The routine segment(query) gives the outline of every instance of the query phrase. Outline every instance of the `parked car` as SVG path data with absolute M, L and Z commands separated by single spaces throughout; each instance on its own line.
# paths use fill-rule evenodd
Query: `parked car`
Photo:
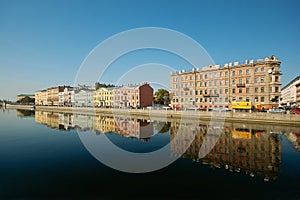
M 207 108 L 205 107 L 199 107 L 198 110 L 203 111 L 207 111 Z
M 212 107 L 208 110 L 213 111 L 223 112 L 230 111 L 230 109 L 226 107 Z
M 188 108 L 186 109 L 188 110 L 197 110 L 199 108 L 195 106 L 193 106 Z
M 286 114 L 287 113 L 285 109 L 281 108 L 273 108 L 268 111 L 271 113 L 281 113 Z
M 162 108 L 165 110 L 171 110 L 173 109 L 169 106 L 163 106 Z
M 291 113 L 294 114 L 300 114 L 300 108 L 296 108 L 292 110 Z

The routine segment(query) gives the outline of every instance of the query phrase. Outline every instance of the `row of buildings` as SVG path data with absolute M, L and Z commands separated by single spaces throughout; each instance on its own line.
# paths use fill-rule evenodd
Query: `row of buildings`
M 190 71 L 183 70 L 172 73 L 170 77 L 170 86 L 171 106 L 174 108 L 181 108 L 194 106 L 201 107 L 231 107 L 231 102 L 251 102 L 254 104 L 260 104 L 267 108 L 276 107 L 280 104 L 281 90 L 281 75 L 280 66 L 281 62 L 274 56 L 271 57 L 257 60 L 246 60 L 245 63 L 240 64 L 240 62 L 228 63 L 223 66 L 215 65 L 206 66 L 202 68 L 194 68 Z
M 94 86 L 80 86 L 75 87 L 67 86 L 59 86 L 53 87 L 43 90 L 37 91 L 35 94 L 35 105 L 58 106 L 64 106 L 87 107 L 110 107 L 121 108 L 130 106 L 134 107 L 143 106 L 141 107 L 151 106 L 153 103 L 153 88 L 147 83 L 143 83 L 136 85 L 131 84 L 126 86 L 106 87 L 108 88 L 102 87 L 96 90 Z

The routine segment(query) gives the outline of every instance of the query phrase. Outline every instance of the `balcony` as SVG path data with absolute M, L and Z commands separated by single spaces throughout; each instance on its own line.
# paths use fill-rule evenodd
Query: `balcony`
M 237 87 L 245 87 L 245 83 L 237 83 Z
M 203 94 L 204 97 L 219 97 L 219 94 Z

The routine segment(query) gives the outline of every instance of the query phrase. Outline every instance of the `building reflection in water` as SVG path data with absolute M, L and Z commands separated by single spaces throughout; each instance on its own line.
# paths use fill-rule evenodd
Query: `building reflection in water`
M 285 134 L 287 138 L 299 152 L 300 150 L 300 131 L 298 132 L 290 132 Z
M 202 146 L 204 138 L 207 134 L 209 129 L 214 129 L 209 132 L 216 133 L 216 136 L 220 129 L 219 127 L 211 127 L 207 124 L 189 124 L 179 126 L 178 122 L 174 122 L 171 125 L 170 138 L 174 138 L 176 134 L 180 134 L 181 139 L 178 143 L 171 145 L 171 151 L 175 156 L 182 151 L 180 148 L 184 148 L 184 141 L 188 140 L 189 134 L 185 134 L 191 131 L 190 127 L 195 127 L 196 135 L 193 142 L 184 154 L 182 158 L 188 158 L 198 162 L 199 161 L 212 167 L 220 168 L 223 167 L 232 172 L 244 172 L 252 176 L 259 174 L 263 175 L 265 181 L 276 179 L 279 173 L 281 162 L 281 140 L 278 134 L 271 134 L 264 131 L 244 128 L 226 127 L 222 130 L 220 137 L 210 137 L 209 142 L 205 144 L 207 146 Z M 216 144 L 206 156 L 201 156 L 201 151 L 205 151 L 206 148 L 211 148 L 209 144 Z
M 281 142 L 280 135 L 265 131 L 262 126 L 261 130 L 257 129 L 259 125 L 248 128 L 242 125 L 225 125 L 224 128 L 210 126 L 209 123 L 198 124 L 190 123 L 184 123 L 174 120 L 170 122 L 152 121 L 141 119 L 110 116 L 97 116 L 37 111 L 35 113 L 35 121 L 53 128 L 63 130 L 77 129 L 81 131 L 93 131 L 96 135 L 110 133 L 119 134 L 127 138 L 137 138 L 143 141 L 147 141 L 156 133 L 165 133 L 169 131 L 171 141 L 176 135 L 179 139 L 174 142 L 170 143 L 171 151 L 171 155 L 191 159 L 197 162 L 201 162 L 217 168 L 224 168 L 231 172 L 243 172 L 248 174 L 253 177 L 256 173 L 263 175 L 265 181 L 276 179 L 279 173 L 281 162 Z M 194 140 L 182 156 L 180 154 L 186 146 L 186 142 Z M 289 136 L 291 141 L 295 141 L 299 143 L 299 139 L 293 134 Z M 204 152 L 210 152 L 206 155 L 202 155 Z M 209 139 L 205 138 L 209 134 Z
M 98 135 L 99 134 L 112 133 L 116 133 L 128 138 L 132 137 L 137 138 L 143 141 L 148 141 L 154 134 L 153 123 L 146 120 L 124 117 L 101 116 L 97 115 L 98 116 L 76 114 L 60 113 L 54 112 L 36 111 L 35 116 L 35 121 L 38 123 L 44 124 L 52 128 L 64 130 L 76 129 L 80 131 L 91 131 Z

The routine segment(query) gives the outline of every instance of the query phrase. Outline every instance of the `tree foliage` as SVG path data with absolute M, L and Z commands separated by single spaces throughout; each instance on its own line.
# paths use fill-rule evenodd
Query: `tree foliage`
M 96 82 L 95 85 L 96 90 L 98 90 L 100 88 L 106 88 L 111 87 L 115 87 L 115 85 L 111 84 L 107 84 Z
M 159 91 L 155 92 L 155 96 L 154 103 L 162 105 L 168 105 L 170 102 L 170 96 L 169 91 L 168 91 L 164 89 L 159 89 L 157 90 Z
M 27 96 L 25 96 L 25 97 L 18 101 L 17 100 L 18 103 L 27 105 L 30 104 L 34 104 L 35 100 L 34 98 L 31 98 Z

